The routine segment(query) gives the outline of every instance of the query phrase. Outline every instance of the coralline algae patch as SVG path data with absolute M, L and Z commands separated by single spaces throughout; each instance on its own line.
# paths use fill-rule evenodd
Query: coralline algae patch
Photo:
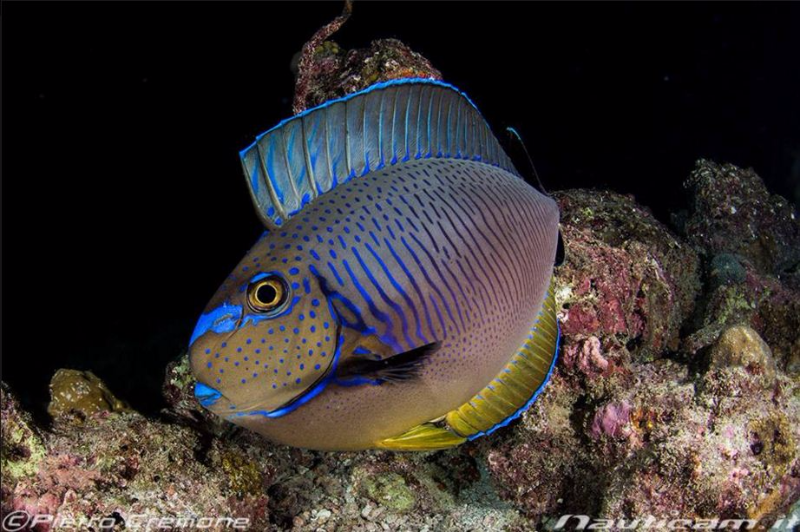
M 618 370 L 631 360 L 651 360 L 666 351 L 678 349 L 681 325 L 692 311 L 699 288 L 699 262 L 695 250 L 683 243 L 645 209 L 637 205 L 632 198 L 606 191 L 572 190 L 554 194 L 561 209 L 561 228 L 565 245 L 566 261 L 556 272 L 557 286 L 556 297 L 564 340 L 563 356 L 566 366 L 585 372 L 608 374 Z

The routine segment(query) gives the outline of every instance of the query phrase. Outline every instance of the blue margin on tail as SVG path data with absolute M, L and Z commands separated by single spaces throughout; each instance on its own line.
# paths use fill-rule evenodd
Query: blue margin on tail
M 477 107 L 468 96 L 455 86 L 445 82 L 428 78 L 401 78 L 374 84 L 364 89 L 337 99 L 327 101 L 320 105 L 304 111 L 289 118 L 284 119 L 275 126 L 257 136 L 255 141 L 251 145 L 240 151 L 239 156 L 243 158 L 246 152 L 255 146 L 260 140 L 264 136 L 275 130 L 279 129 L 289 122 L 303 117 L 313 112 L 333 105 L 340 102 L 344 102 L 365 94 L 378 90 L 397 85 L 416 84 L 426 84 L 449 88 L 465 98 L 468 103 L 479 112 Z
M 499 428 L 506 426 L 512 421 L 516 419 L 526 410 L 530 407 L 549 381 L 557 361 L 560 344 L 560 325 L 556 317 L 557 332 L 557 336 L 554 356 L 547 374 L 544 380 L 540 386 L 523 406 L 510 416 L 504 420 L 487 430 L 468 437 L 467 440 L 473 440 L 479 437 L 490 434 Z

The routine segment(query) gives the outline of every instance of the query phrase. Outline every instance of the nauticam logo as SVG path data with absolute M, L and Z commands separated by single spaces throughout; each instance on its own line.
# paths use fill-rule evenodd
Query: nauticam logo
M 578 515 L 568 514 L 560 517 L 553 527 L 554 530 L 630 530 L 653 529 L 678 530 L 752 530 L 759 524 L 758 520 L 750 519 L 679 518 L 669 519 L 658 518 L 651 516 L 623 519 L 613 519 L 595 518 L 585 515 Z M 771 530 L 792 530 L 794 526 L 800 524 L 800 515 L 793 515 L 779 519 L 772 525 Z
M 83 530 L 91 529 L 98 530 L 110 529 L 119 524 L 119 517 L 85 517 L 75 518 L 71 516 L 43 514 L 31 514 L 23 510 L 17 510 L 6 515 L 2 522 L 2 531 L 14 532 L 39 528 L 46 529 Z M 155 517 L 142 514 L 129 514 L 124 517 L 125 529 L 144 530 L 220 530 L 224 529 L 245 530 L 249 528 L 250 519 L 242 517 L 204 517 L 200 516 L 184 517 Z

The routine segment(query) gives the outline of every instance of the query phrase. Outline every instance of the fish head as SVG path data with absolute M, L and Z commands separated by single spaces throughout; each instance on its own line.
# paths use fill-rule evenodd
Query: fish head
M 256 413 L 275 418 L 307 394 L 328 374 L 337 354 L 338 342 L 336 321 L 318 279 L 300 262 L 294 245 L 288 248 L 274 238 L 264 237 L 248 254 L 214 296 L 198 321 L 190 342 L 190 359 L 192 371 L 197 381 L 195 395 L 202 405 L 217 414 L 229 419 L 239 415 Z

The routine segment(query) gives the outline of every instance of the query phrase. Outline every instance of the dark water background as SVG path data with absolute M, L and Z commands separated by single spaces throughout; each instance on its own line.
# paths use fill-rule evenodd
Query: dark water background
M 289 61 L 316 29 L 340 12 L 340 3 L 5 3 L 3 15 L 3 376 L 30 406 L 41 409 L 47 402 L 47 383 L 57 367 L 90 368 L 136 408 L 152 413 L 162 406 L 159 392 L 165 364 L 182 351 L 198 315 L 224 278 L 261 233 L 241 175 L 237 151 L 289 113 L 294 80 Z M 346 48 L 361 47 L 380 37 L 397 37 L 425 56 L 475 101 L 497 133 L 512 125 L 523 135 L 547 188 L 600 187 L 633 194 L 665 223 L 671 212 L 687 206 L 682 183 L 699 156 L 755 168 L 772 190 L 800 203 L 800 6 L 796 4 L 601 4 L 356 3 L 353 17 L 335 39 Z

